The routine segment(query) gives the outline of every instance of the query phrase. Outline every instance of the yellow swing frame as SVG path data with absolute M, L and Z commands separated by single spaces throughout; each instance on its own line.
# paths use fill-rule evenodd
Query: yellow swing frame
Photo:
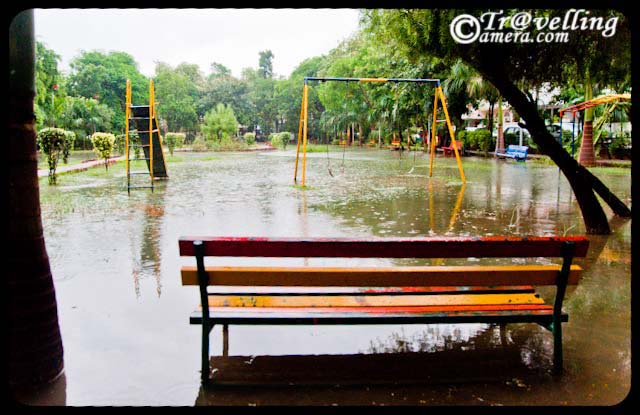
M 433 122 L 431 130 L 431 145 L 429 169 L 429 177 L 432 177 L 433 165 L 436 149 L 436 135 L 437 123 L 442 121 L 446 122 L 451 139 L 451 144 L 453 148 L 462 182 L 466 184 L 466 180 L 452 125 L 450 119 L 446 103 L 446 99 L 439 79 L 388 78 L 351 78 L 329 77 L 305 77 L 304 82 L 300 115 L 299 128 L 297 138 L 297 143 L 294 176 L 294 183 L 297 183 L 300 152 L 301 144 L 302 146 L 302 163 L 301 186 L 305 187 L 306 171 L 306 163 L 308 128 L 308 85 L 310 81 L 318 81 L 322 82 L 329 81 L 347 82 L 370 83 L 404 82 L 417 83 L 436 83 L 433 110 Z M 445 120 L 437 120 L 438 103 L 440 100 L 445 118 Z

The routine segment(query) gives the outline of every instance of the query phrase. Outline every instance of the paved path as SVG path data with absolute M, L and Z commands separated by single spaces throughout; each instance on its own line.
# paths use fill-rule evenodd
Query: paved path
M 93 160 L 71 165 L 59 165 L 56 171 L 57 175 L 74 172 L 83 171 L 95 167 L 100 166 L 104 167 L 104 160 Z M 124 160 L 124 156 L 117 157 L 111 157 L 109 160 L 109 164 L 115 164 L 117 161 Z M 48 176 L 48 169 L 38 169 L 38 177 L 44 177 Z

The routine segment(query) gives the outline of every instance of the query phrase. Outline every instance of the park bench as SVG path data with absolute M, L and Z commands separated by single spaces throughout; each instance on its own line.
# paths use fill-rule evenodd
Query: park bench
M 589 241 L 583 237 L 448 237 L 353 239 L 234 237 L 180 237 L 179 243 L 180 256 L 195 257 L 196 265 L 184 265 L 181 269 L 182 285 L 199 287 L 201 305 L 190 317 L 190 324 L 202 325 L 202 383 L 209 383 L 210 377 L 209 336 L 214 325 L 223 325 L 223 356 L 228 346 L 228 325 L 404 324 L 459 323 L 487 323 L 505 325 L 509 323 L 538 323 L 552 332 L 554 344 L 554 372 L 562 372 L 562 342 L 561 323 L 568 321 L 568 315 L 561 310 L 567 284 L 578 284 L 582 267 L 571 263 L 574 257 L 585 257 Z M 361 267 L 242 266 L 237 257 L 296 258 L 475 258 L 545 258 L 546 265 L 524 264 L 522 259 L 502 265 L 454 265 Z M 535 286 L 556 286 L 554 302 L 548 304 L 535 291 Z M 234 266 L 205 266 L 205 257 L 233 257 Z M 563 258 L 549 265 L 547 258 Z
M 496 155 L 503 157 L 512 158 L 518 161 L 525 161 L 527 157 L 528 151 L 528 147 L 526 146 L 513 145 L 509 145 L 504 153 L 500 153 L 496 151 Z
M 449 146 L 443 147 L 442 148 L 443 152 L 445 156 L 450 155 L 454 155 L 454 146 L 450 144 Z M 463 155 L 463 145 L 462 141 L 456 141 L 456 146 L 458 150 L 458 154 Z

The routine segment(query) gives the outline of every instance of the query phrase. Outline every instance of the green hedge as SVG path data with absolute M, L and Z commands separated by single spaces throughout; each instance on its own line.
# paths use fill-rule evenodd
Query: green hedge
M 470 131 L 464 130 L 457 132 L 457 139 L 463 142 L 464 147 L 469 150 L 485 151 L 486 152 L 491 150 L 495 145 L 495 140 L 488 129 L 477 129 Z

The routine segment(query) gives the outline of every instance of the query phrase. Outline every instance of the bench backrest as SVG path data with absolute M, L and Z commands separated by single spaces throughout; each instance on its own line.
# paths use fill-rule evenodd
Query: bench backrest
M 215 237 L 181 237 L 179 241 L 180 256 L 196 256 L 199 262 L 207 256 L 252 257 L 398 258 L 424 258 L 561 257 L 570 264 L 572 257 L 586 257 L 589 240 L 583 237 L 463 237 L 387 238 L 383 239 L 315 238 Z M 458 286 L 520 284 L 545 285 L 556 285 L 560 265 L 523 265 L 483 266 L 468 266 L 370 267 L 255 267 L 218 266 L 206 268 L 210 285 L 281 286 L 405 286 L 426 285 Z M 181 269 L 183 285 L 198 285 L 198 267 L 185 266 Z M 579 280 L 580 266 L 570 265 L 567 284 L 576 284 Z

